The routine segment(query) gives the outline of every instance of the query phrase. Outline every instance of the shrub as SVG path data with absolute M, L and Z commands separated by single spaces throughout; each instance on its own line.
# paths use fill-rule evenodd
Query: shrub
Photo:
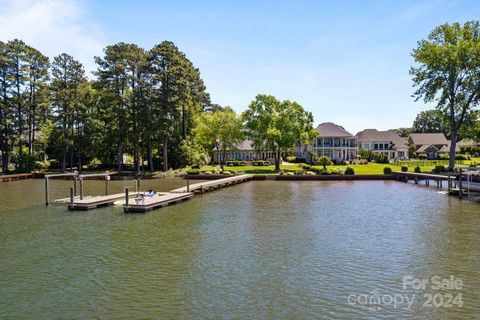
M 354 169 L 351 167 L 347 167 L 345 170 L 344 174 L 347 175 L 354 175 L 355 173 Z
M 268 161 L 260 160 L 256 160 L 258 161 L 253 161 L 252 164 L 254 166 L 269 166 L 270 164 L 270 162 Z
M 312 166 L 308 164 L 301 164 L 300 167 L 306 170 L 312 170 Z
M 245 162 L 243 161 L 235 161 L 233 162 L 235 166 L 245 166 Z
M 406 166 L 402 166 L 401 169 L 402 172 L 408 172 L 408 167 Z
M 295 163 L 297 161 L 297 157 L 295 156 L 287 156 L 286 159 L 287 162 Z
M 418 154 L 418 159 L 423 160 L 427 159 L 427 156 L 424 154 L 420 154 L 419 156 Z
M 228 166 L 234 166 L 235 165 L 234 161 L 226 161 L 225 165 Z
M 199 169 L 190 169 L 186 170 L 186 173 L 189 174 L 200 174 L 201 172 L 201 170 Z
M 416 166 L 414 170 L 415 172 L 416 173 L 421 173 L 421 169 L 418 165 L 417 168 Z
M 204 174 L 209 175 L 213 174 L 212 173 L 211 171 L 205 171 Z
M 439 173 L 446 172 L 446 170 L 445 166 L 441 165 L 437 165 L 436 167 L 435 165 L 434 171 L 435 173 Z
M 317 171 L 318 174 L 327 175 L 331 174 L 331 170 L 327 168 L 322 168 Z
M 230 175 L 233 174 L 229 171 L 225 171 L 224 170 L 223 175 Z
M 469 157 L 467 155 L 463 154 L 458 154 L 456 155 L 455 156 L 455 160 L 469 160 Z
M 291 176 L 295 174 L 292 172 L 287 172 L 286 171 L 285 175 Z
M 476 168 L 477 167 L 476 163 L 472 163 L 468 166 L 471 168 Z
M 385 175 L 386 174 L 392 174 L 392 168 L 390 167 L 384 167 L 383 171 Z
M 449 154 L 441 154 L 439 157 L 439 159 L 444 160 L 449 160 L 450 156 L 449 158 Z
M 315 172 L 309 171 L 308 172 L 307 170 L 306 175 L 315 175 Z

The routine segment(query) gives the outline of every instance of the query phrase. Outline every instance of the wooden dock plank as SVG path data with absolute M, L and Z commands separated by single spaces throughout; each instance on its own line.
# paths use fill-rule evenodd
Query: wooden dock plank
M 118 193 L 110 195 L 102 196 L 90 196 L 86 197 L 82 200 L 79 199 L 79 197 L 76 197 L 73 204 L 68 203 L 69 210 L 88 210 L 96 208 L 100 206 L 112 205 L 115 201 L 120 200 L 125 198 L 125 193 Z M 137 192 L 130 193 L 130 197 L 133 197 L 140 193 Z
M 180 193 L 191 192 L 214 189 L 216 188 L 220 188 L 227 185 L 243 182 L 249 180 L 253 178 L 253 174 L 245 174 L 243 175 L 234 176 L 206 182 L 192 184 L 188 187 L 183 187 L 175 189 L 170 191 L 172 193 Z
M 130 200 L 128 205 L 124 204 L 124 212 L 146 212 L 152 210 L 156 208 L 165 206 L 187 200 L 193 197 L 193 193 L 158 193 L 158 197 L 148 198 L 144 198 L 140 200 L 136 199 Z

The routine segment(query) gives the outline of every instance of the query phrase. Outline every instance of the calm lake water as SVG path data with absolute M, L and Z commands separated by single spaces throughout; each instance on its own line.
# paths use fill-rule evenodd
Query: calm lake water
M 107 207 L 86 212 L 68 212 L 64 206 L 44 206 L 43 180 L 28 180 L 0 184 L 0 319 L 15 319 L 118 319 L 205 319 L 209 318 L 248 319 L 480 319 L 480 204 L 464 201 L 438 193 L 436 189 L 390 181 L 312 182 L 253 181 L 196 197 L 189 201 L 139 215 L 125 215 L 120 207 Z M 444 279 L 453 276 L 464 284 L 459 290 L 434 290 L 429 282 L 425 289 L 403 288 L 403 277 L 430 278 L 437 275 Z M 142 187 L 164 191 L 185 185 L 185 180 L 171 179 L 144 181 Z M 56 180 L 51 183 L 52 198 L 67 197 L 70 183 Z M 102 193 L 104 185 L 101 181 L 87 181 L 85 194 Z M 133 186 L 131 181 L 111 181 L 111 192 L 121 192 L 125 186 Z M 444 307 L 449 295 L 461 295 L 462 306 Z M 437 296 L 437 307 L 428 306 L 428 294 Z

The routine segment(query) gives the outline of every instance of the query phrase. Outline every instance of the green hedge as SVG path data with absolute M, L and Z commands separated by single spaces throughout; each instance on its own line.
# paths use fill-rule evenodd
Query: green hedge
M 386 174 L 392 174 L 392 168 L 390 167 L 384 167 L 383 171 L 385 175 Z
M 345 170 L 344 174 L 347 175 L 355 175 L 355 172 L 353 168 L 351 167 L 347 167 Z
M 441 165 L 437 165 L 439 166 L 435 166 L 434 171 L 435 173 L 439 173 L 446 172 L 446 170 L 445 166 Z
M 201 170 L 199 169 L 187 169 L 186 172 L 188 174 L 200 174 L 201 172 Z
M 401 169 L 402 172 L 408 172 L 408 167 L 406 166 L 402 166 Z
M 417 168 L 416 166 L 414 170 L 415 172 L 416 173 L 421 173 L 421 169 L 418 165 Z
M 252 164 L 254 166 L 269 166 L 271 165 L 269 161 L 261 160 L 256 160 L 258 161 L 253 161 Z
M 225 165 L 228 166 L 246 166 L 245 161 L 226 161 Z

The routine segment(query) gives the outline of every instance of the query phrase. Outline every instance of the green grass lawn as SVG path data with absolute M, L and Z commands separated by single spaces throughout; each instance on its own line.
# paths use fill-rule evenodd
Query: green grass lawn
M 387 166 L 391 167 L 393 171 L 400 171 L 401 167 L 393 165 L 384 164 L 370 163 L 371 164 L 359 165 L 349 165 L 351 167 L 355 170 L 355 174 L 383 174 L 383 169 Z M 275 166 L 225 166 L 225 170 L 232 172 L 243 172 L 249 174 L 277 174 L 274 171 Z M 301 171 L 303 170 L 299 165 L 295 164 L 296 165 L 281 165 L 281 169 L 285 172 L 290 172 Z M 220 166 L 204 166 L 201 171 L 211 171 L 220 170 Z M 337 165 L 338 166 L 332 165 L 334 166 L 327 166 L 327 168 L 332 169 L 337 172 L 342 168 L 344 169 L 348 167 L 348 164 L 343 166 Z M 413 172 L 415 168 L 411 167 L 409 171 Z M 315 168 L 322 168 L 322 166 L 315 166 Z
M 327 168 L 337 173 L 341 169 L 345 169 L 348 167 L 352 167 L 356 174 L 383 174 L 383 169 L 388 166 L 394 171 L 401 171 L 401 166 L 391 164 L 369 163 L 370 164 L 356 165 L 335 165 L 327 166 Z M 275 166 L 271 165 L 272 166 L 224 166 L 225 170 L 236 173 L 240 172 L 248 174 L 261 174 L 266 175 L 273 174 L 277 174 L 274 170 Z M 419 165 L 421 169 L 421 172 L 430 173 L 434 170 L 434 163 L 431 161 L 427 161 L 423 162 L 419 161 L 420 162 L 415 162 L 408 167 L 408 172 L 414 172 L 416 166 Z M 290 172 L 303 171 L 299 164 L 293 164 L 291 165 L 281 165 L 281 169 L 285 172 Z M 217 166 L 203 166 L 201 170 L 214 172 L 220 170 L 220 166 L 216 165 Z M 480 158 L 472 159 L 472 162 L 480 163 Z M 321 166 L 313 166 L 319 169 L 324 168 Z

